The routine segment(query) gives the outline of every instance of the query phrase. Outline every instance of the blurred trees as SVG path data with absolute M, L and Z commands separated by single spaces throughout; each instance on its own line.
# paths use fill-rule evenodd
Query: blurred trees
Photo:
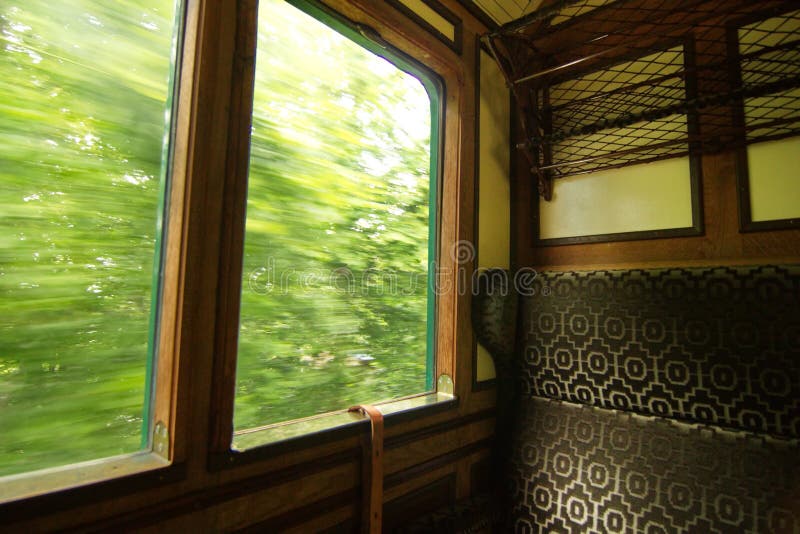
M 428 235 L 430 163 L 431 102 L 420 81 L 280 0 L 261 3 L 248 202 L 235 425 L 237 429 L 345 408 L 353 403 L 376 401 L 425 391 Z
M 140 439 L 160 183 L 160 173 L 174 9 L 168 0 L 105 1 L 89 0 L 4 2 L 0 3 L 0 262 L 0 475 L 138 450 Z
M 128 452 L 139 449 L 157 237 L 174 7 L 169 0 L 4 1 L 0 2 L 0 300 L 0 475 Z M 425 390 L 430 104 L 421 83 L 279 0 L 261 1 L 258 65 L 249 186 L 235 427 L 246 428 Z

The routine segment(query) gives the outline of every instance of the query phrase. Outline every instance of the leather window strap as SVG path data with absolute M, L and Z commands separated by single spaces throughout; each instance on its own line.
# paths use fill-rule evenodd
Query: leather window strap
M 369 418 L 371 426 L 370 439 L 364 443 L 364 453 L 362 467 L 362 492 L 363 496 L 362 509 L 362 533 L 381 534 L 382 522 L 383 488 L 383 456 L 384 426 L 383 415 L 376 407 L 369 405 L 358 405 L 350 408 L 349 412 L 358 412 Z

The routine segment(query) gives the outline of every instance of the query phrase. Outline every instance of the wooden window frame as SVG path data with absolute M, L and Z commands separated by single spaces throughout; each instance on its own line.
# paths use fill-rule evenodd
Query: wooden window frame
M 76 510 L 90 511 L 94 521 L 132 513 L 156 497 L 177 501 L 188 492 L 236 480 L 285 463 L 291 445 L 257 449 L 248 460 L 261 462 L 243 470 L 229 469 L 221 478 L 213 473 L 213 461 L 231 455 L 239 291 L 243 243 L 243 220 L 248 168 L 257 1 L 218 2 L 199 0 L 185 2 L 183 41 L 174 111 L 174 132 L 165 229 L 155 382 L 151 417 L 166 426 L 168 447 L 163 456 L 149 451 L 61 468 L 73 474 L 28 475 L 24 491 L 11 494 L 0 505 L 4 523 L 26 521 L 49 525 L 75 524 L 84 521 Z M 318 2 L 366 31 L 374 31 L 403 54 L 418 59 L 441 78 L 443 86 L 437 256 L 439 274 L 448 280 L 449 290 L 441 293 L 436 300 L 435 366 L 437 374 L 453 378 L 452 398 L 388 416 L 386 425 L 422 435 L 447 423 L 454 427 L 487 418 L 490 396 L 480 395 L 470 404 L 472 331 L 470 324 L 470 291 L 463 285 L 470 280 L 474 262 L 460 263 L 454 251 L 460 242 L 473 241 L 474 189 L 469 170 L 474 163 L 472 121 L 472 77 L 463 66 L 474 60 L 469 46 L 462 56 L 388 5 L 370 0 L 325 0 Z M 325 437 L 335 449 L 350 446 L 349 432 L 336 434 L 335 429 Z M 357 424 L 356 429 L 364 432 L 369 425 Z M 395 441 L 411 440 L 400 433 Z M 321 451 L 315 447 L 310 458 Z
M 174 61 L 174 83 L 171 88 L 172 116 L 170 123 L 170 148 L 165 191 L 162 234 L 157 243 L 161 243 L 160 259 L 161 277 L 160 286 L 152 288 L 158 310 L 151 328 L 155 349 L 148 367 L 144 413 L 149 419 L 147 446 L 140 451 L 45 469 L 0 478 L 0 512 L 7 510 L 17 514 L 29 508 L 48 508 L 48 503 L 68 495 L 76 501 L 87 499 L 100 488 L 111 495 L 127 491 L 127 487 L 135 488 L 177 480 L 184 473 L 182 439 L 175 439 L 182 430 L 175 415 L 180 391 L 178 383 L 180 359 L 176 347 L 180 334 L 180 304 L 179 295 L 187 264 L 183 236 L 186 230 L 185 218 L 187 179 L 187 158 L 190 152 L 191 132 L 195 118 L 187 105 L 195 83 L 193 58 L 198 42 L 198 34 L 193 29 L 199 15 L 198 6 L 184 0 L 177 4 L 175 13 L 177 44 Z
M 350 435 L 350 431 L 362 432 L 366 419 L 353 425 L 332 419 L 329 426 L 311 433 L 270 442 L 242 451 L 232 449 L 233 427 L 240 306 L 251 121 L 243 119 L 231 129 L 227 152 L 229 188 L 224 197 L 223 244 L 218 282 L 220 313 L 218 317 L 216 354 L 212 385 L 211 439 L 209 446 L 209 465 L 215 468 L 246 463 L 282 448 L 289 442 L 294 450 L 312 446 L 320 442 Z M 438 159 L 439 179 L 430 186 L 438 188 L 436 211 L 436 265 L 439 273 L 458 272 L 457 258 L 452 252 L 457 244 L 442 237 L 445 232 L 445 200 L 447 196 L 447 140 L 448 90 L 447 83 L 441 72 L 425 60 L 412 59 L 438 79 L 440 116 L 438 127 L 439 151 L 431 157 Z M 234 77 L 230 106 L 233 116 L 252 118 L 255 74 L 256 38 L 258 18 L 257 7 L 249 5 L 240 12 L 235 50 Z M 308 4 L 328 17 L 359 32 L 370 40 L 392 46 L 392 53 L 414 58 L 428 56 L 414 53 L 376 31 L 372 24 L 354 19 L 330 5 L 316 0 L 286 0 L 291 4 Z M 453 355 L 450 348 L 441 343 L 441 336 L 437 335 L 433 345 L 435 377 L 434 386 L 442 375 L 453 377 Z M 435 413 L 438 405 L 456 407 L 449 398 L 440 396 L 435 386 L 434 391 L 400 400 L 412 401 L 411 412 Z M 444 295 L 436 297 L 433 332 L 438 333 L 452 323 L 451 310 Z M 401 421 L 406 410 L 387 416 L 387 425 L 399 416 Z M 430 272 L 429 276 L 437 276 L 437 272 Z

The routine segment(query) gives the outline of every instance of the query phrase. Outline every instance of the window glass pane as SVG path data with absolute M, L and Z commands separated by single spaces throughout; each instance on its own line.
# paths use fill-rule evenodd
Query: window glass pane
M 343 409 L 355 403 L 373 402 L 424 392 L 431 389 L 431 359 L 432 295 L 428 288 L 432 241 L 432 147 L 436 92 L 431 83 L 401 59 L 402 69 L 283 0 L 260 1 L 257 59 L 241 307 L 235 421 L 237 430 Z
M 11 0 L 0 3 L 0 264 L 0 476 L 136 451 L 142 448 L 150 333 L 157 274 L 164 164 L 175 19 L 173 0 Z

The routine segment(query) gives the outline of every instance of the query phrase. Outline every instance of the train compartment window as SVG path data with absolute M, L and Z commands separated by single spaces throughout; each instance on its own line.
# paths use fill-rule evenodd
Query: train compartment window
M 150 454 L 155 424 L 151 408 L 158 327 L 163 217 L 168 187 L 173 92 L 178 50 L 181 6 L 170 0 L 98 1 L 28 0 L 0 5 L 0 204 L 0 478 L 0 486 L 14 494 L 20 474 L 78 467 L 82 476 L 63 475 L 71 483 L 92 477 L 88 464 L 104 458 Z M 105 470 L 119 475 L 141 469 L 148 461 L 120 462 Z
M 270 425 L 345 409 L 353 404 L 401 398 L 434 390 L 434 315 L 436 301 L 432 274 L 435 264 L 440 90 L 434 76 L 405 56 L 367 38 L 311 3 L 262 0 L 259 7 L 257 47 L 242 276 L 234 416 L 234 429 L 238 435 Z

